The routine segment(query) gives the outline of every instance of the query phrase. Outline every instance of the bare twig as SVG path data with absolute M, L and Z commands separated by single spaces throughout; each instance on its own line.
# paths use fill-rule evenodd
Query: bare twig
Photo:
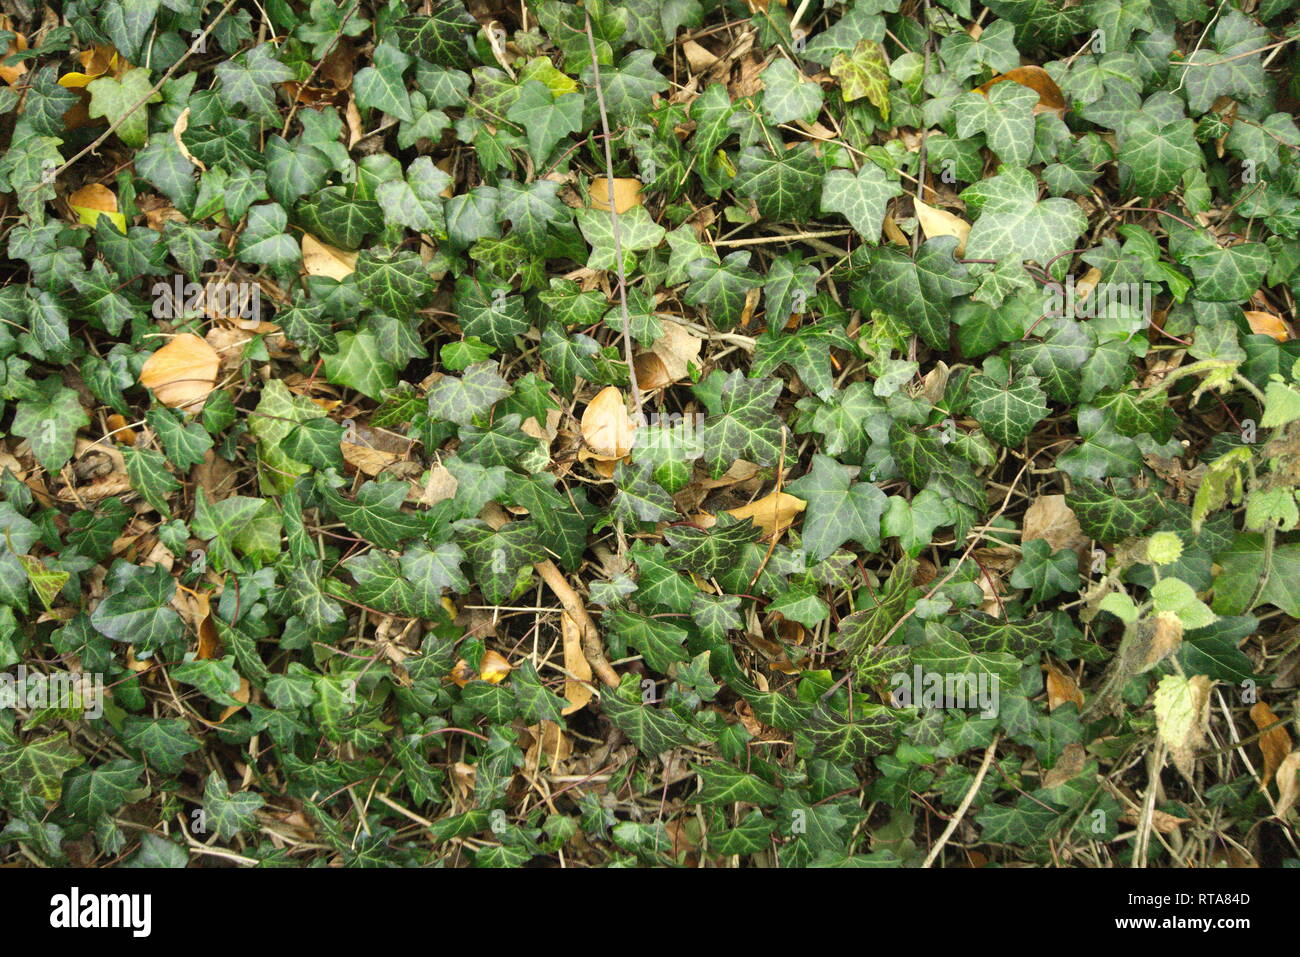
M 974 799 L 993 761 L 1000 738 L 1000 731 L 994 737 L 986 749 L 982 763 L 960 805 L 951 817 L 945 829 L 921 865 L 922 868 L 929 868 L 938 857 L 945 845 L 955 831 Z
M 622 324 L 623 349 L 629 377 L 629 389 L 632 396 L 635 416 L 639 420 L 642 409 L 642 399 L 634 363 L 626 289 L 627 283 L 623 258 L 619 217 L 616 205 L 612 156 L 607 110 L 600 78 L 600 71 L 593 32 L 589 14 L 585 14 L 585 28 L 593 72 L 593 84 L 598 104 L 602 130 L 608 199 L 617 275 L 617 282 Z

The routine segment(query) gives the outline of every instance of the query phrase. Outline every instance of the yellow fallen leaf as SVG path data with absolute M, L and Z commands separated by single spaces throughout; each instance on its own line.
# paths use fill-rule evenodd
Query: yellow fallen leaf
M 616 212 L 621 215 L 634 207 L 642 204 L 641 181 L 634 178 L 614 178 L 613 185 Z M 605 177 L 594 177 L 591 181 L 589 192 L 590 204 L 592 208 L 603 211 L 609 211 L 609 180 Z
M 967 238 L 972 226 L 960 217 L 946 210 L 931 206 L 918 199 L 913 199 L 917 218 L 927 240 L 940 236 L 953 236 L 959 240 L 955 251 L 957 256 L 963 255 Z
M 147 360 L 141 370 L 139 382 L 151 390 L 161 403 L 171 407 L 193 412 L 198 410 L 215 385 L 220 365 L 220 355 L 205 340 L 193 334 L 185 333 L 174 337 Z
M 499 684 L 508 676 L 512 669 L 507 660 L 501 655 L 494 651 L 487 651 L 483 656 L 480 662 L 479 679 L 494 684 Z
M 1203 746 L 1209 713 L 1209 693 L 1213 682 L 1208 676 L 1198 675 L 1188 678 L 1178 675 L 1166 675 L 1158 684 L 1154 700 L 1158 737 L 1167 747 L 1176 767 L 1190 780 L 1195 767 L 1196 752 Z
M 356 267 L 357 254 L 339 249 L 324 243 L 309 234 L 303 233 L 301 247 L 304 269 L 309 276 L 324 276 L 341 281 L 354 272 Z
M 124 235 L 127 230 L 126 219 L 118 210 L 117 198 L 111 189 L 99 183 L 92 183 L 75 191 L 68 196 L 69 206 L 77 215 L 80 222 L 93 228 L 100 215 L 106 216 Z
M 742 507 L 727 510 L 728 514 L 740 520 L 752 518 L 756 526 L 763 530 L 764 540 L 791 525 L 797 515 L 806 509 L 806 501 L 783 491 L 774 491 L 769 494 Z

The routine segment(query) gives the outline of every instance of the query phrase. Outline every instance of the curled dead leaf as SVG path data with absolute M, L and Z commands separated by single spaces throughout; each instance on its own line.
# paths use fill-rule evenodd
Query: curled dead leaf
M 1290 753 L 1278 766 L 1276 776 L 1279 795 L 1276 808 L 1276 816 L 1283 820 L 1294 806 L 1300 794 L 1300 749 Z
M 652 351 L 662 362 L 666 374 L 673 383 L 686 379 L 690 372 L 690 365 L 697 361 L 704 341 L 681 324 L 670 320 L 662 320 L 661 324 L 663 335 L 652 345 Z
M 592 453 L 608 460 L 621 459 L 630 453 L 635 425 L 628 413 L 623 395 L 617 387 L 609 386 L 599 392 L 588 405 L 582 416 L 581 430 L 584 441 Z
M 1285 723 L 1279 723 L 1279 719 L 1265 702 L 1259 700 L 1251 707 L 1250 716 L 1257 729 L 1264 732 L 1258 741 L 1263 757 L 1263 766 L 1261 774 L 1261 785 L 1267 787 L 1282 763 L 1292 751 L 1292 742 Z
M 1158 810 L 1153 810 L 1151 816 L 1152 825 L 1160 834 L 1168 834 L 1176 832 L 1181 824 L 1190 822 L 1190 818 L 1177 816 Z M 1139 813 L 1135 810 L 1130 808 L 1125 810 L 1119 819 L 1121 823 L 1136 826 L 1139 822 Z
M 1084 703 L 1084 697 L 1073 676 L 1049 663 L 1044 666 L 1046 674 L 1046 685 L 1049 711 L 1053 711 L 1065 703 L 1072 702 L 1081 710 Z
M 561 625 L 565 671 L 573 677 L 566 677 L 564 695 L 569 704 L 562 710 L 562 714 L 566 715 L 580 710 L 588 704 L 594 695 L 591 685 L 592 669 L 583 651 L 582 644 L 582 629 L 567 612 L 561 612 Z
M 672 384 L 675 380 L 668 374 L 667 369 L 662 359 L 655 352 L 642 352 L 634 358 L 634 365 L 638 384 L 643 392 L 650 392 Z

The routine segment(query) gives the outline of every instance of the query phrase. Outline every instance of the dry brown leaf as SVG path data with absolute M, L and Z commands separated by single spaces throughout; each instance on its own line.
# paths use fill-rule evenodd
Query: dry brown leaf
M 1284 819 L 1300 796 L 1300 749 L 1290 753 L 1279 765 L 1277 769 L 1277 779 L 1278 797 L 1276 814 L 1279 819 Z
M 1084 703 L 1084 697 L 1073 676 L 1049 663 L 1044 666 L 1046 673 L 1046 683 L 1049 711 L 1054 711 L 1060 706 L 1068 702 L 1073 702 L 1081 711 Z
M 1042 495 L 1033 501 L 1027 509 L 1023 518 L 1023 528 L 1022 541 L 1045 539 L 1053 550 L 1075 549 L 1088 543 L 1089 539 L 1083 532 L 1073 511 L 1066 503 L 1064 495 Z
M 718 62 L 718 57 L 694 40 L 687 39 L 682 44 L 682 50 L 687 60 L 691 73 L 700 73 L 711 67 Z
M 552 764 L 565 760 L 573 754 L 572 739 L 553 721 L 543 720 L 539 725 L 528 726 L 527 730 L 532 739 L 532 743 L 526 750 L 525 759 L 529 767 L 537 767 L 543 754 Z
M 1190 818 L 1178 817 L 1163 811 L 1153 809 L 1151 816 L 1152 825 L 1157 832 L 1164 834 L 1175 833 L 1180 825 L 1189 822 Z M 1129 808 L 1122 813 L 1119 819 L 1121 823 L 1137 826 L 1139 822 L 1139 811 Z
M 210 659 L 220 657 L 221 649 L 221 642 L 210 612 L 210 597 L 208 593 L 198 593 L 193 596 L 192 605 L 196 619 L 198 638 L 196 657 L 200 659 Z
M 141 370 L 139 382 L 152 391 L 159 401 L 170 407 L 196 412 L 214 387 L 220 365 L 220 356 L 205 340 L 191 333 L 185 333 L 174 337 L 147 360 Z
M 690 365 L 697 362 L 703 344 L 703 340 L 680 324 L 670 320 L 662 320 L 661 324 L 663 335 L 652 345 L 652 351 L 662 362 L 666 373 L 672 382 L 677 382 L 687 378 Z
M 1258 739 L 1263 758 L 1261 785 L 1266 787 L 1273 779 L 1279 767 L 1292 750 L 1292 741 L 1284 723 L 1279 724 L 1277 716 L 1265 702 L 1259 701 L 1250 709 L 1250 716 L 1258 731 L 1273 727 Z
M 564 665 L 566 672 L 574 677 L 566 677 L 564 695 L 569 704 L 562 710 L 562 714 L 567 715 L 580 710 L 588 704 L 594 695 L 591 685 L 592 669 L 582 649 L 582 630 L 567 612 L 561 612 L 561 628 L 563 640 Z
M 581 422 L 582 436 L 589 450 L 597 456 L 610 460 L 620 459 L 628 455 L 631 449 L 635 425 L 628 414 L 624 398 L 620 390 L 614 386 L 608 386 L 598 393 L 584 411 Z
M 172 129 L 172 137 L 182 155 L 192 164 L 202 171 L 207 172 L 206 164 L 192 154 L 184 142 L 182 137 L 188 128 L 190 113 L 190 108 L 186 107 L 177 118 Z
M 727 510 L 728 514 L 740 520 L 752 518 L 755 525 L 763 530 L 765 540 L 778 531 L 783 530 L 792 524 L 796 516 L 806 509 L 806 501 L 783 491 L 774 491 L 766 496 L 741 507 Z
M 910 245 L 909 241 L 896 222 L 893 218 L 892 214 L 887 213 L 883 222 L 883 231 L 886 237 L 893 243 L 897 245 L 908 246 Z
M 113 440 L 120 444 L 131 447 L 135 445 L 138 435 L 136 431 L 131 428 L 126 417 L 118 413 L 113 413 L 106 418 L 105 422 Z
M 465 659 L 459 659 L 455 664 L 449 676 L 453 682 L 459 687 L 463 688 L 471 681 L 478 677 L 469 664 Z
M 955 214 L 943 209 L 931 206 L 918 199 L 913 199 L 917 219 L 926 238 L 930 239 L 940 236 L 953 236 L 959 240 L 955 252 L 957 256 L 963 255 L 967 238 L 972 225 Z
M 1152 621 L 1153 628 L 1147 656 L 1142 670 L 1153 666 L 1175 652 L 1180 647 L 1184 628 L 1181 620 L 1174 612 L 1159 612 Z
M 1286 322 L 1280 317 L 1268 312 L 1256 310 L 1243 310 L 1249 324 L 1252 333 L 1267 335 L 1280 342 L 1284 342 L 1291 338 L 1291 332 Z
M 25 60 L 11 65 L 0 65 L 0 79 L 11 87 L 15 86 L 20 78 L 27 72 L 27 64 Z M 2 60 L 14 54 L 28 49 L 28 43 L 26 38 L 23 34 L 15 32 L 14 37 L 10 42 Z M 0 29 L 11 30 L 8 16 L 0 18 Z
M 347 252 L 324 243 L 309 234 L 304 233 L 301 242 L 304 271 L 310 276 L 324 276 L 340 281 L 355 272 L 357 257 L 356 252 Z
M 446 467 L 440 464 L 436 464 L 430 468 L 427 481 L 423 486 L 413 483 L 412 495 L 417 496 L 418 504 L 429 507 L 454 497 L 458 488 L 458 481 Z
M 1063 116 L 1068 111 L 1068 105 L 1058 85 L 1041 66 L 1022 66 L 994 78 L 976 88 L 977 92 L 986 94 L 991 87 L 1005 81 L 1012 81 L 1033 90 L 1039 94 L 1039 101 L 1034 108 L 1034 112 L 1053 111 Z
M 1076 299 L 1081 302 L 1086 301 L 1101 280 L 1102 274 L 1101 270 L 1096 267 L 1091 267 L 1075 285 L 1075 291 Z
M 397 454 L 374 448 L 368 445 L 351 443 L 346 441 L 341 441 L 340 446 L 344 460 L 348 464 L 353 466 L 357 471 L 372 477 L 381 474 L 400 458 Z
M 1081 773 L 1086 763 L 1087 753 L 1085 747 L 1078 742 L 1071 742 L 1064 747 L 1060 756 L 1054 766 L 1043 774 L 1041 782 L 1044 788 L 1053 788 L 1063 785 Z
M 240 677 L 240 684 L 238 689 L 232 693 L 233 697 L 242 704 L 227 706 L 222 712 L 215 724 L 220 725 L 227 719 L 247 705 L 251 695 L 251 685 L 247 678 Z
M 636 206 L 642 205 L 641 181 L 635 178 L 614 178 L 613 183 L 614 199 L 616 212 L 621 215 Z M 605 177 L 593 177 L 589 189 L 589 202 L 593 209 L 609 212 L 609 180 Z
M 675 380 L 668 374 L 667 369 L 662 359 L 655 352 L 642 352 L 634 358 L 634 365 L 638 384 L 643 392 L 650 392 L 672 384 Z

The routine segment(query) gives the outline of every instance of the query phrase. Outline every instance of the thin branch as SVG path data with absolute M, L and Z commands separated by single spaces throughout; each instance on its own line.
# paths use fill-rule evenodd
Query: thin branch
M 621 314 L 623 346 L 635 416 L 639 422 L 642 409 L 642 398 L 634 363 L 630 325 L 630 317 L 626 289 L 627 284 L 622 249 L 619 216 L 616 205 L 610 132 L 594 37 L 589 13 L 584 13 L 586 33 L 593 72 L 593 84 L 597 100 L 602 129 L 608 200 L 617 272 L 619 301 Z

